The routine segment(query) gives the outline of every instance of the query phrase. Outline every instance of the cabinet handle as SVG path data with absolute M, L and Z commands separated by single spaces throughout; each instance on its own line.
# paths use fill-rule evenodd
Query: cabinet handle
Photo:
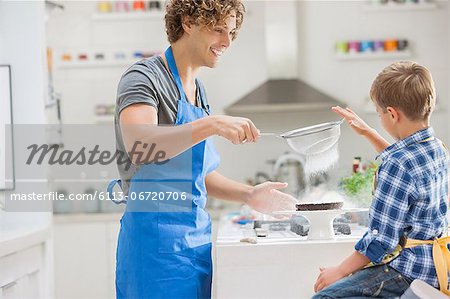
M 11 282 L 6 284 L 0 287 L 1 289 L 5 290 L 14 286 L 17 284 L 17 281 L 13 281 Z
M 31 276 L 37 274 L 39 271 L 39 269 L 37 269 L 35 270 L 30 272 L 26 275 Z

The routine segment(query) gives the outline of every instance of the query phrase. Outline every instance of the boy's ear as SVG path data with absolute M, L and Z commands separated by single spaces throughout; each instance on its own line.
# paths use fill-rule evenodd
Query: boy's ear
M 388 106 L 386 109 L 388 114 L 389 114 L 391 120 L 395 122 L 397 122 L 399 120 L 400 116 L 399 111 L 393 107 Z

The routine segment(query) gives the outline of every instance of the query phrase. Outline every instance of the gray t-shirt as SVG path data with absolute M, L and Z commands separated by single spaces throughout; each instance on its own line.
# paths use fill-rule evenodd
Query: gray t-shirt
M 150 105 L 156 108 L 158 116 L 158 124 L 165 125 L 172 125 L 176 123 L 178 101 L 180 95 L 172 75 L 166 67 L 163 60 L 160 56 L 155 56 L 150 58 L 141 60 L 130 67 L 121 77 L 118 87 L 116 103 L 115 121 L 116 150 L 123 154 L 122 160 L 118 165 L 119 174 L 122 180 L 122 188 L 125 195 L 128 194 L 129 185 L 129 181 L 138 170 L 140 166 L 132 164 L 126 152 L 121 133 L 119 121 L 119 116 L 122 110 L 127 107 L 134 104 L 141 103 Z M 196 101 L 198 106 L 202 105 L 202 108 L 206 109 L 200 98 L 200 88 L 203 88 L 202 83 L 197 79 Z M 204 99 L 206 105 L 207 101 Z

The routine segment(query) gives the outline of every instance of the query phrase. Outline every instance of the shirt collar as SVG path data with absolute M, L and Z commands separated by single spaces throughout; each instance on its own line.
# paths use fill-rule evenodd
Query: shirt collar
M 426 140 L 426 139 L 434 137 L 434 131 L 432 127 L 429 127 L 418 131 L 404 139 L 400 140 L 389 146 L 379 154 L 376 157 L 376 159 L 380 158 L 383 160 L 384 158 L 392 153 L 416 143 Z

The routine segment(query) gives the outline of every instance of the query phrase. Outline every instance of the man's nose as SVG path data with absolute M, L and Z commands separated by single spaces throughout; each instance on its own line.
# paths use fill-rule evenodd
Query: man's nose
M 231 42 L 231 34 L 227 33 L 225 33 L 222 41 L 222 46 L 225 46 L 223 47 L 228 48 L 230 46 Z

